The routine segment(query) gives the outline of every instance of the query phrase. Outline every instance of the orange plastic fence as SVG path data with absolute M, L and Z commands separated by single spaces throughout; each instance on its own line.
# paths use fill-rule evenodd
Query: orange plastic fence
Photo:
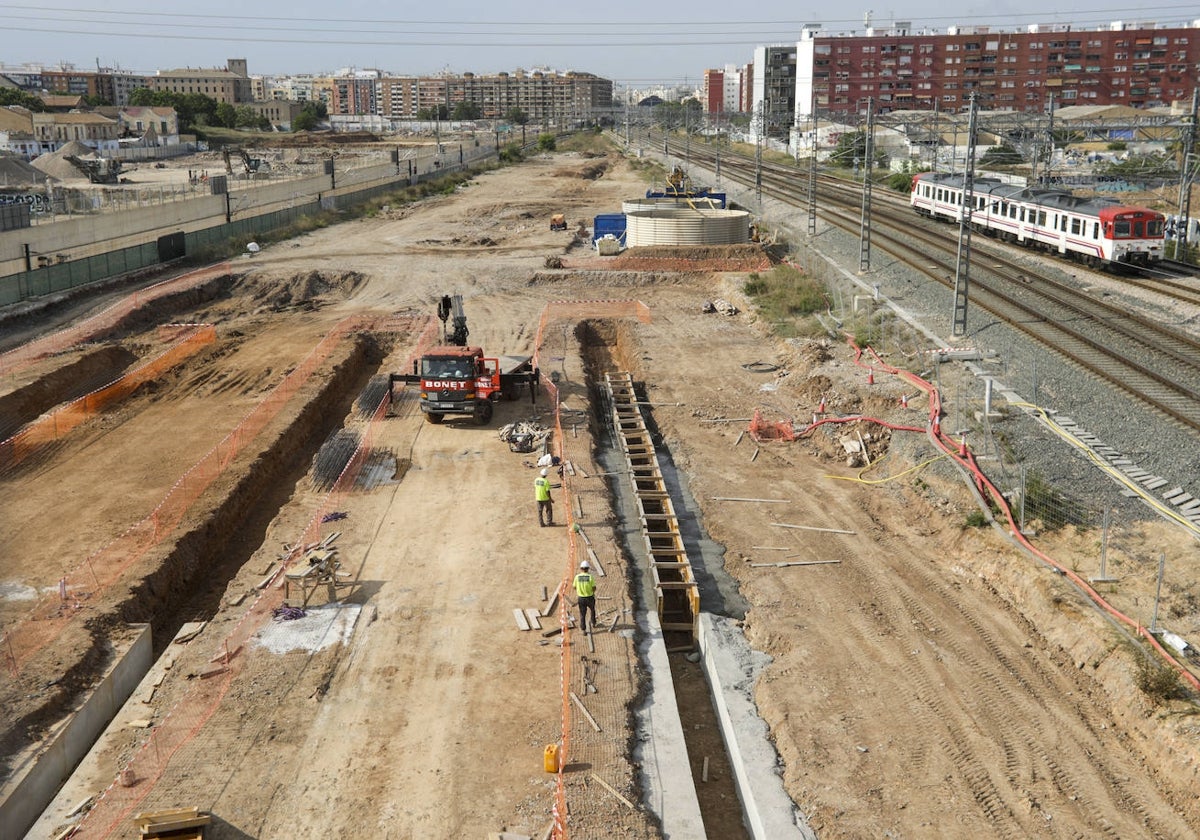
M 188 325 L 185 336 L 158 356 L 106 385 L 89 393 L 30 423 L 15 435 L 0 443 L 0 476 L 5 475 L 37 449 L 66 435 L 72 430 L 114 403 L 124 399 L 141 385 L 156 378 L 205 346 L 215 341 L 216 333 L 213 325 Z
M 325 515 L 343 505 L 346 495 L 353 489 L 389 407 L 386 398 L 375 411 L 350 462 L 308 522 L 295 548 L 214 654 L 212 668 L 165 717 L 71 835 L 80 838 L 105 838 L 116 832 L 163 775 L 172 756 L 194 736 L 214 714 L 242 666 L 241 652 L 251 636 L 272 617 L 272 611 L 283 602 L 281 583 L 291 562 L 301 555 L 305 546 L 321 541 Z M 560 659 L 562 748 L 553 807 L 555 840 L 567 840 L 565 791 L 562 769 L 569 751 L 571 714 L 569 697 L 571 649 L 566 598 L 561 598 L 558 616 L 563 633 L 563 647 Z M 650 309 L 638 301 L 557 301 L 547 305 L 539 322 L 536 360 L 547 324 L 562 319 L 632 317 L 648 323 Z M 561 585 L 564 589 L 570 583 L 577 547 L 572 508 L 572 490 L 569 477 L 564 477 L 563 490 L 569 542 L 567 560 Z M 417 341 L 409 363 L 438 341 L 438 322 L 431 318 Z M 564 437 L 558 410 L 558 388 L 546 378 L 542 383 L 555 407 L 555 428 L 560 457 L 565 457 Z
M 195 287 L 210 280 L 230 273 L 230 262 L 221 262 L 154 284 L 129 295 L 93 316 L 61 331 L 28 343 L 0 355 L 0 376 L 10 375 L 28 366 L 38 359 L 60 352 L 116 325 L 120 320 L 146 303 L 166 295 Z
M 172 757 L 195 736 L 218 709 L 223 698 L 243 667 L 243 651 L 251 636 L 272 619 L 272 612 L 283 603 L 285 576 L 292 562 L 303 555 L 305 547 L 321 540 L 327 514 L 344 506 L 347 496 L 353 492 L 387 415 L 389 404 L 386 396 L 365 423 L 358 447 L 328 493 L 322 498 L 290 553 L 228 635 L 215 647 L 211 668 L 173 708 L 154 729 L 145 743 L 102 795 L 71 836 L 78 838 L 105 838 L 120 831 L 123 824 L 157 784 L 166 770 Z M 409 363 L 435 342 L 439 334 L 437 320 L 431 317 L 419 337 Z M 416 319 L 398 318 L 373 323 L 374 328 L 394 330 L 417 323 Z
M 27 616 L 10 629 L 4 639 L 0 651 L 14 673 L 19 671 L 35 654 L 59 636 L 86 603 L 115 583 L 122 573 L 170 535 L 199 497 L 258 433 L 275 418 L 284 406 L 333 350 L 341 339 L 350 332 L 378 326 L 380 320 L 349 317 L 338 324 L 282 382 L 261 402 L 220 442 L 177 480 L 164 499 L 145 517 L 110 542 L 89 555 L 60 581 L 58 593 L 41 598 Z
M 568 764 L 571 746 L 571 725 L 572 705 L 570 699 L 571 673 L 571 635 L 568 628 L 569 611 L 567 597 L 561 597 L 558 615 L 563 643 L 560 654 L 561 744 L 552 813 L 554 840 L 567 840 L 568 832 L 566 822 L 567 808 L 563 768 Z M 651 320 L 649 307 L 637 300 L 560 300 L 549 302 L 543 310 L 535 339 L 534 364 L 540 368 L 540 355 L 548 326 L 557 321 L 575 321 L 591 319 L 619 319 L 634 318 L 646 324 Z M 578 550 L 572 501 L 573 494 L 572 479 L 568 474 L 561 479 L 568 538 L 568 547 L 563 577 L 560 581 L 561 592 L 568 593 L 574 573 L 575 558 Z M 554 438 L 558 443 L 558 457 L 568 461 L 567 439 L 563 432 L 559 407 L 559 389 L 547 376 L 541 382 L 554 406 Z
M 793 421 L 768 421 L 763 418 L 760 411 L 756 409 L 749 428 L 749 433 L 754 440 L 761 442 L 778 440 L 787 441 L 794 441 L 796 436 Z

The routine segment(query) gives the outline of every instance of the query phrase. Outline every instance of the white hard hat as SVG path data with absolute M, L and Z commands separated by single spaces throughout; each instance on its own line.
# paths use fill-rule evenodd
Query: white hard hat
M 548 470 L 544 468 L 539 472 L 542 477 L 546 477 L 548 474 Z
M 588 561 L 587 560 L 583 560 L 580 564 L 580 568 L 583 569 L 589 569 L 590 565 Z

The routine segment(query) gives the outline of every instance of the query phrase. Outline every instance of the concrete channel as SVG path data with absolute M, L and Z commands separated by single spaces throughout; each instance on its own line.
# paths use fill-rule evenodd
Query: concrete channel
M 650 686 L 636 716 L 640 730 L 635 758 L 643 768 L 645 805 L 660 818 L 664 836 L 675 840 L 706 837 L 693 776 L 677 770 L 689 765 L 683 718 L 674 693 L 668 638 L 688 638 L 696 646 L 733 775 L 745 829 L 754 840 L 816 839 L 782 786 L 779 758 L 753 700 L 754 683 L 771 658 L 749 648 L 737 619 L 745 615 L 746 605 L 731 577 L 724 571 L 722 549 L 705 536 L 695 504 L 652 424 L 648 410 L 637 397 L 630 375 L 608 374 L 604 386 L 592 388 L 604 404 L 597 407 L 597 419 L 610 421 L 596 440 L 601 448 L 595 455 L 609 476 L 623 545 L 642 573 L 635 589 L 640 604 L 639 625 L 643 639 L 638 651 L 651 676 Z

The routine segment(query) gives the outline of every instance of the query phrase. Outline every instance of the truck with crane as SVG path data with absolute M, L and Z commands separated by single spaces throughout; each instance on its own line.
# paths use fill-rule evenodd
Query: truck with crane
M 487 425 L 494 413 L 494 404 L 499 398 L 516 399 L 524 386 L 529 388 L 531 401 L 535 402 L 540 372 L 532 365 L 532 357 L 508 355 L 488 357 L 480 347 L 466 345 L 469 333 L 460 295 L 446 295 L 439 300 L 438 315 L 443 327 L 443 343 L 428 350 L 414 362 L 412 372 L 406 374 L 392 373 L 389 378 L 389 400 L 393 406 L 396 401 L 396 383 L 419 385 L 419 405 L 427 421 L 435 424 L 442 423 L 449 415 L 471 415 L 478 425 Z

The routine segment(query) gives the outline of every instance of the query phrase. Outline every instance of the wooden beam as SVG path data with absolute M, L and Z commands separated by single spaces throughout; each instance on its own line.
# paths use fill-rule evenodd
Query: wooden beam
M 749 498 L 727 497 L 712 497 L 713 500 L 720 501 L 750 502 L 759 503 L 791 503 L 791 500 L 775 499 Z
M 601 732 L 602 730 L 600 726 L 586 708 L 575 692 L 571 690 L 570 697 L 596 732 Z
M 775 567 L 808 566 L 830 564 L 839 564 L 842 560 L 819 560 L 817 561 L 784 561 L 773 563 L 751 563 L 750 566 L 758 568 Z
M 606 576 L 605 572 L 594 550 L 590 546 L 586 550 L 589 560 L 595 570 L 598 577 L 602 577 Z
M 619 793 L 610 785 L 593 772 L 590 777 L 599 784 L 624 804 L 631 810 L 635 809 L 634 804 Z
M 534 608 L 526 608 L 524 611 L 530 629 L 537 630 L 541 629 L 538 610 Z
M 529 625 L 524 612 L 519 608 L 513 608 L 513 615 L 519 630 L 523 631 L 527 631 L 531 629 Z
M 829 528 L 813 526 L 799 525 L 780 523 L 769 523 L 773 526 L 791 529 L 808 530 L 820 532 L 836 533 L 852 535 L 856 535 L 856 531 Z

